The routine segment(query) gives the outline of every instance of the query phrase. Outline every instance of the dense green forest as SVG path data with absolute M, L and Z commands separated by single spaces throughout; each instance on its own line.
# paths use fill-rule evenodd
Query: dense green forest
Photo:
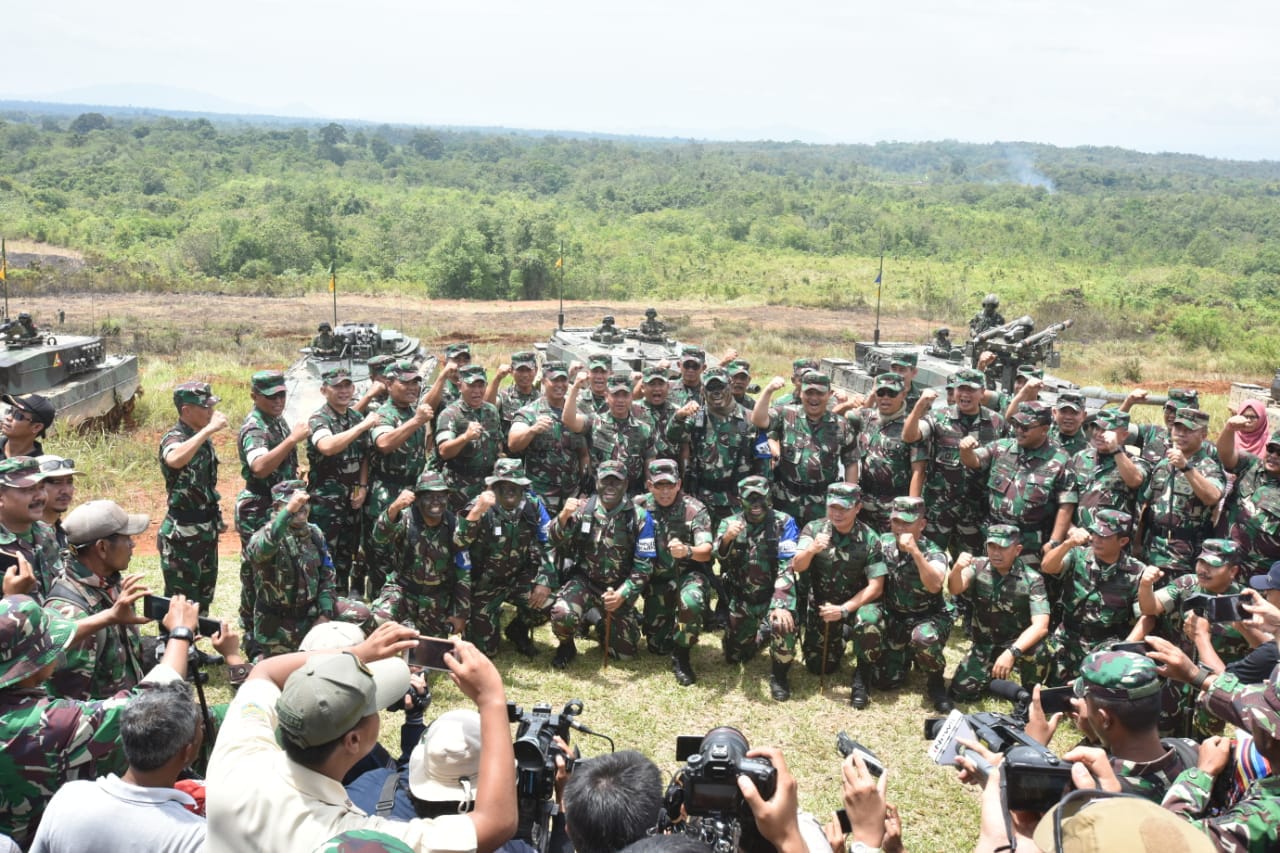
M 285 293 L 325 286 L 331 260 L 345 288 L 396 288 L 442 297 L 541 299 L 557 293 L 556 260 L 564 246 L 566 293 L 592 298 L 700 296 L 788 304 L 863 306 L 875 301 L 874 277 L 883 250 L 886 306 L 957 322 L 988 289 L 1046 322 L 1065 312 L 1079 317 L 1084 334 L 1164 335 L 1188 348 L 1242 346 L 1241 330 L 1257 332 L 1247 356 L 1263 366 L 1280 358 L 1280 163 L 1232 162 L 1193 156 L 1017 143 L 982 145 L 947 142 L 835 146 L 616 139 L 363 125 L 308 125 L 86 112 L 73 116 L 10 110 L 0 114 L 0 233 L 78 249 L 90 261 L 84 271 L 15 269 L 15 286 Z

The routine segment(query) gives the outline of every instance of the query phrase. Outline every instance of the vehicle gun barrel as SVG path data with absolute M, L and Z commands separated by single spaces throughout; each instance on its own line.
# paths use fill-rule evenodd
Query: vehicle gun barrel
M 1074 321 L 1071 317 L 1065 320 L 1051 325 L 1041 331 L 1022 340 L 1020 344 L 1025 347 L 1031 347 L 1041 342 L 1055 337 L 1060 333 L 1073 325 Z
M 1121 403 L 1129 397 L 1127 392 L 1108 391 L 1104 386 L 1088 386 L 1079 389 L 1079 393 L 1088 400 L 1100 399 L 1106 402 Z M 1162 406 L 1169 401 L 1167 395 L 1148 395 L 1145 399 L 1134 401 L 1134 405 L 1145 405 Z
M 1029 315 L 1024 315 L 1006 324 L 985 330 L 973 338 L 973 343 L 981 343 L 999 337 L 1015 333 L 1021 328 L 1029 329 L 1034 328 L 1034 322 Z

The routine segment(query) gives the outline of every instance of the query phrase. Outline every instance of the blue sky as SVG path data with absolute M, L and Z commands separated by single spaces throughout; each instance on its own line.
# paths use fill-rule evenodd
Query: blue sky
M 1002 0 L 756 3 L 655 0 L 636 6 L 605 2 L 506 2 L 229 0 L 200 4 L 131 0 L 114 3 L 63 1 L 11 4 L 4 16 L 6 39 L 0 59 L 0 98 L 98 102 L 450 125 L 484 125 L 713 138 L 857 142 L 896 140 L 1034 141 L 1062 145 L 1106 145 L 1247 159 L 1280 159 L 1280 4 L 1263 2 L 1047 2 Z

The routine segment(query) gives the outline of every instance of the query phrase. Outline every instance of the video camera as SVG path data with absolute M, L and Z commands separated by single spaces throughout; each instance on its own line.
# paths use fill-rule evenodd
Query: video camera
M 734 727 L 722 726 L 711 729 L 705 736 L 681 736 L 677 739 L 676 758 L 686 764 L 674 777 L 664 796 L 664 814 L 658 830 L 672 829 L 700 839 L 718 853 L 734 853 L 740 848 L 748 851 L 772 849 L 759 833 L 753 815 L 738 786 L 739 776 L 750 779 L 763 799 L 771 799 L 776 791 L 777 773 L 771 762 L 765 757 L 747 757 L 749 746 L 743 734 Z
M 508 720 L 518 725 L 514 747 L 517 770 L 517 789 L 519 821 L 516 837 L 527 842 L 542 853 L 547 850 L 550 834 L 550 822 L 557 810 L 554 801 L 557 757 L 562 757 L 568 770 L 572 770 L 574 759 L 553 742 L 557 735 L 567 744 L 571 727 L 590 732 L 574 722 L 583 709 L 583 701 L 574 699 L 564 705 L 560 713 L 553 713 L 550 703 L 538 703 L 528 713 L 513 702 L 508 702 Z

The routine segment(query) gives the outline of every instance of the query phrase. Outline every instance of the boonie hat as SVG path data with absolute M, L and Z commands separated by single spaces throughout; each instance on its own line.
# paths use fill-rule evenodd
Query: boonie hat
M 525 475 L 525 471 L 522 459 L 505 457 L 497 460 L 494 467 L 493 475 L 485 478 L 486 485 L 492 485 L 497 482 L 509 482 L 521 486 L 529 486 L 531 481 Z
M 130 514 L 111 500 L 93 500 L 82 504 L 71 510 L 63 520 L 63 529 L 70 545 L 79 546 L 120 534 L 132 536 L 144 532 L 149 525 L 149 516 L 145 514 Z
M 219 402 L 220 398 L 214 395 L 209 384 L 204 382 L 193 382 L 180 383 L 173 392 L 174 405 L 180 408 L 184 405 L 195 405 L 201 407 L 209 407 Z
M 458 802 L 469 803 L 474 801 L 481 754 L 481 726 L 479 713 L 469 709 L 458 709 L 444 713 L 431 722 L 411 754 L 409 764 L 409 788 L 414 797 L 425 802 Z
M 44 609 L 33 599 L 25 595 L 14 595 L 0 598 L 0 689 L 8 687 L 30 676 L 50 663 L 70 645 L 75 635 L 76 625 L 73 620 L 64 619 Z
M 82 474 L 78 470 L 73 459 L 58 456 L 50 454 L 45 454 L 35 458 L 45 479 Z
M 251 378 L 251 389 L 255 392 L 265 396 L 274 396 L 287 390 L 283 372 L 276 370 L 263 370 L 253 374 Z

